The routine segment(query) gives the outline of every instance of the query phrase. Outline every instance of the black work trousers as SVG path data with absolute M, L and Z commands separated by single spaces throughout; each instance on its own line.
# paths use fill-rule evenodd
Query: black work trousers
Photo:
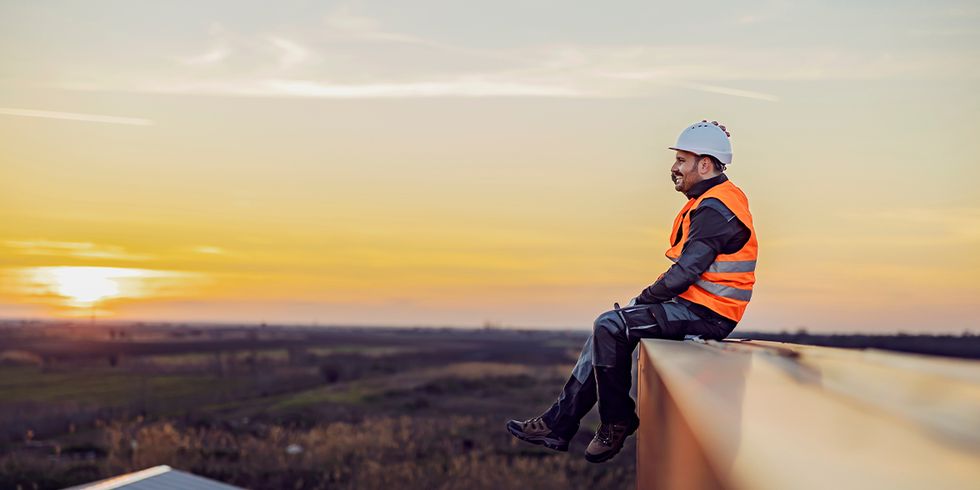
M 625 422 L 635 417 L 635 404 L 630 395 L 632 380 L 632 354 L 641 338 L 656 338 L 682 340 L 689 335 L 697 335 L 703 338 L 720 340 L 729 335 L 734 327 L 712 318 L 702 318 L 688 308 L 689 302 L 676 299 L 658 304 L 629 306 L 618 310 L 612 310 L 599 315 L 575 365 L 557 400 L 542 418 L 555 434 L 570 440 L 577 431 L 581 420 L 598 401 L 600 418 L 603 423 Z

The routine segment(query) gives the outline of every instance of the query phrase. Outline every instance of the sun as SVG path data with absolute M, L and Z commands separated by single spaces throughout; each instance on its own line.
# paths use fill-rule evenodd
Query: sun
M 36 282 L 45 286 L 52 293 L 65 298 L 68 305 L 76 307 L 90 307 L 101 301 L 126 295 L 125 286 L 127 279 L 144 277 L 144 271 L 137 269 L 106 267 L 44 267 L 35 269 L 33 276 Z
M 71 268 L 73 269 L 55 271 L 55 288 L 59 294 L 68 298 L 75 303 L 83 305 L 90 305 L 103 299 L 118 296 L 120 291 L 119 284 L 114 280 L 116 276 L 111 271 L 99 270 L 101 268 Z

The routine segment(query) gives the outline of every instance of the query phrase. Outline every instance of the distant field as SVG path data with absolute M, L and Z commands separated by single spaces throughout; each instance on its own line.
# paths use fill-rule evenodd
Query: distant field
M 0 329 L 0 416 L 4 420 L 0 450 L 0 488 L 60 488 L 161 463 L 242 486 L 256 488 L 582 488 L 630 488 L 634 483 L 634 443 L 611 463 L 599 466 L 587 464 L 581 454 L 598 419 L 592 414 L 568 453 L 556 453 L 514 440 L 502 427 L 508 418 L 536 416 L 551 403 L 565 381 L 586 334 L 484 330 L 415 329 L 204 328 L 142 325 L 138 326 L 38 325 Z
M 795 332 L 757 332 L 736 330 L 730 337 L 735 338 L 786 342 L 831 347 L 865 349 L 870 348 L 909 353 L 973 359 L 980 359 L 980 335 L 967 332 L 961 335 L 943 334 L 881 334 L 877 335 L 857 334 L 827 334 L 809 333 L 802 329 Z

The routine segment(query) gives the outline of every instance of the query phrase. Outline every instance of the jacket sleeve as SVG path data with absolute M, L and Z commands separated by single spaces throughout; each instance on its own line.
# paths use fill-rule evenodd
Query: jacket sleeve
M 651 285 L 644 289 L 635 299 L 637 304 L 654 304 L 670 300 L 688 289 L 713 262 L 725 245 L 744 225 L 717 199 L 706 199 L 692 214 L 688 240 L 684 245 L 679 259 Z

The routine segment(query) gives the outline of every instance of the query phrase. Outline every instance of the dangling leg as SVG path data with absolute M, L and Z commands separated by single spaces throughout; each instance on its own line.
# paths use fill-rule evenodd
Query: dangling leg
M 641 337 L 659 336 L 663 334 L 653 313 L 660 306 L 646 305 L 626 308 L 606 313 L 597 320 L 594 333 L 595 343 L 595 374 L 601 423 L 585 452 L 586 460 L 597 463 L 609 460 L 620 452 L 627 437 L 635 432 L 640 422 L 635 412 L 635 403 L 630 394 L 632 379 L 632 355 Z
M 551 447 L 567 449 L 567 443 L 577 432 L 581 420 L 598 401 L 600 405 L 600 415 L 603 420 L 629 413 L 634 417 L 634 403 L 629 393 L 631 383 L 632 351 L 639 340 L 628 338 L 626 324 L 620 313 L 614 310 L 600 315 L 593 324 L 593 333 L 585 343 L 576 364 L 555 403 L 543 415 L 524 421 L 510 420 L 506 426 L 514 436 L 526 441 Z M 643 318 L 636 310 L 644 310 L 646 307 L 632 307 L 625 314 L 630 317 Z M 639 327 L 649 327 L 638 322 Z
M 633 402 L 629 395 L 631 381 L 632 351 L 639 340 L 627 338 L 627 329 L 620 314 L 613 310 L 602 314 L 594 322 L 592 335 L 587 339 L 576 364 L 558 399 L 541 418 L 557 433 L 570 439 L 579 428 L 580 421 L 598 401 L 600 406 L 600 416 L 604 411 L 613 410 L 612 414 L 620 412 L 633 413 Z M 609 403 L 602 402 L 604 390 L 608 392 Z M 605 384 L 597 376 L 610 380 Z M 597 387 L 601 382 L 607 388 Z M 615 369 L 607 368 L 615 365 Z M 625 385 L 623 378 L 625 372 Z
M 581 420 L 592 408 L 596 404 L 597 398 L 596 382 L 593 367 L 594 337 L 590 335 L 584 345 L 577 362 L 569 378 L 565 384 L 557 400 L 547 412 L 542 416 L 546 424 L 563 437 L 570 440 L 577 431 Z
M 629 335 L 627 326 L 621 313 L 614 310 L 601 315 L 596 321 L 594 331 L 594 369 L 597 388 L 600 418 L 603 423 L 621 422 L 631 420 L 635 417 L 635 404 L 629 393 L 632 381 L 632 353 L 638 343 L 638 339 Z

